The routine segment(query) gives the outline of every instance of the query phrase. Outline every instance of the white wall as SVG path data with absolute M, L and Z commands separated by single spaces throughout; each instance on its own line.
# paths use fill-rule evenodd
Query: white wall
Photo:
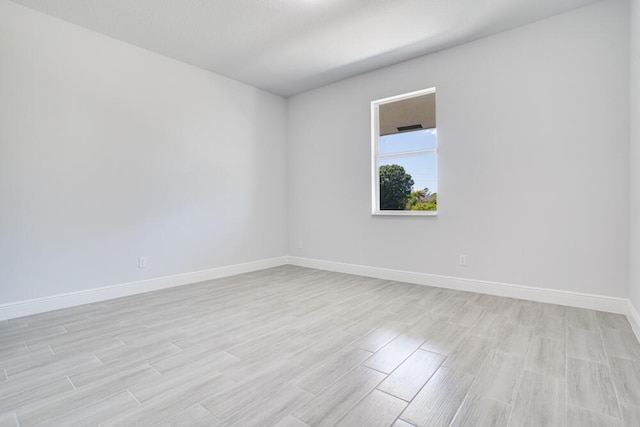
M 281 256 L 286 254 L 324 260 L 623 297 L 629 294 L 640 309 L 640 186 L 638 0 L 631 0 L 634 48 L 628 48 L 627 2 L 611 0 L 452 49 L 343 81 L 293 98 L 288 101 L 250 87 L 0 0 L 0 304 L 91 288 Z M 370 217 L 369 101 L 431 86 L 438 87 L 438 122 L 440 141 L 440 215 L 436 218 Z M 632 195 L 631 270 L 627 269 L 629 229 L 629 191 Z M 629 51 L 632 55 L 632 119 L 629 127 Z M 142 254 L 149 258 L 149 269 L 137 269 L 136 258 Z M 468 255 L 468 267 L 455 265 L 460 253 Z M 630 190 L 628 162 L 630 126 L 632 178 Z
M 631 0 L 631 36 L 630 57 L 631 109 L 630 113 L 631 143 L 631 228 L 630 275 L 630 298 L 637 312 L 640 313 L 640 0 Z
M 4 0 L 0 0 L 0 304 L 10 302 L 286 255 L 286 104 L 284 99 L 41 14 Z M 149 268 L 137 269 L 137 256 L 148 256 Z
M 629 168 L 628 23 L 628 2 L 615 0 L 602 2 L 498 35 L 333 84 L 288 99 L 289 200 L 290 206 L 289 253 L 295 256 L 346 263 L 621 297 L 628 295 Z M 371 217 L 370 212 L 370 101 L 432 86 L 436 86 L 439 142 L 439 214 L 437 218 Z M 467 254 L 468 267 L 457 266 L 458 254 Z

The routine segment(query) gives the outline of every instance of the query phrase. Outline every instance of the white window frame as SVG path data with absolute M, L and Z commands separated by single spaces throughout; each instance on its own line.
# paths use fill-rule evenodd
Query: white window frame
M 404 156 L 408 154 L 413 154 L 436 153 L 436 166 L 437 160 L 438 143 L 434 149 L 420 150 L 382 155 L 379 154 L 379 141 L 380 137 L 379 114 L 379 106 L 385 104 L 429 94 L 436 92 L 436 87 L 420 90 L 377 100 L 371 102 L 372 146 L 371 152 L 372 154 L 371 162 L 372 168 L 372 215 L 389 216 L 415 216 L 430 217 L 437 216 L 437 211 L 386 210 L 380 210 L 380 199 L 379 158 L 391 158 L 395 156 Z

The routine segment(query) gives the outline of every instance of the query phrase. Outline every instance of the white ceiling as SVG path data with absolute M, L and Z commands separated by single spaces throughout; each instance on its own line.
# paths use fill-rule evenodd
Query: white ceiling
M 592 3 L 597 0 L 12 0 L 18 3 L 115 38 L 284 96 L 292 95 L 358 74 L 512 28 Z

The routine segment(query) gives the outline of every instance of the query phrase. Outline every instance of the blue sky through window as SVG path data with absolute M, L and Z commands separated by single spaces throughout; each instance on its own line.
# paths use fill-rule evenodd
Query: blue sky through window
M 397 164 L 404 167 L 406 172 L 410 174 L 414 181 L 413 191 L 428 188 L 430 192 L 437 193 L 437 161 L 435 152 L 426 152 L 428 153 L 415 154 L 386 158 L 383 157 L 379 159 L 380 165 L 384 165 Z M 379 154 L 383 155 L 421 150 L 433 149 L 437 147 L 437 130 L 434 128 L 417 131 L 400 133 L 386 136 L 381 136 L 379 140 Z

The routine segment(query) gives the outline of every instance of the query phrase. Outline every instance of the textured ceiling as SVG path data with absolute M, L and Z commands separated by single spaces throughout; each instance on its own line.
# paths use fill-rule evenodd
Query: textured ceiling
M 591 3 L 596 0 L 12 0 L 18 3 L 84 27 L 150 50 L 284 96 L 292 95 L 358 74 L 512 28 Z

